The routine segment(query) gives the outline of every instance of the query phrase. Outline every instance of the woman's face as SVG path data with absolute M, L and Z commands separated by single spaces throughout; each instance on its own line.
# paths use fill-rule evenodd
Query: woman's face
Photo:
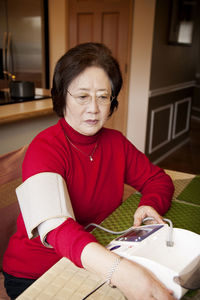
M 107 120 L 110 110 L 111 83 L 107 75 L 103 69 L 99 67 L 92 66 L 87 68 L 72 81 L 68 88 L 68 91 L 66 97 L 66 106 L 64 115 L 65 119 L 71 127 L 80 133 L 84 135 L 90 136 L 96 134 L 100 130 Z

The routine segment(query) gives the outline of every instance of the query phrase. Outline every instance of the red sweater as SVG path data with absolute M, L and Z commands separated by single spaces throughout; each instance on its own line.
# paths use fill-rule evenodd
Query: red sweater
M 57 228 L 49 233 L 46 240 L 53 246 L 53 250 L 42 245 L 39 237 L 31 240 L 28 239 L 22 216 L 20 213 L 17 222 L 17 231 L 11 238 L 6 252 L 4 256 L 3 265 L 4 271 L 14 276 L 34 279 L 39 277 L 62 257 L 66 256 L 78 266 L 82 266 L 80 258 L 83 249 L 89 242 L 96 241 L 93 235 L 84 230 L 84 226 L 92 222 L 99 223 L 121 204 L 122 200 L 124 183 L 128 184 L 134 187 L 143 194 L 139 205 L 149 205 L 156 209 L 160 214 L 164 214 L 169 208 L 174 188 L 170 178 L 158 167 L 151 164 L 145 155 L 139 151 L 118 131 L 109 129 L 103 128 L 95 136 L 85 136 L 78 133 L 69 126 L 63 118 L 57 124 L 43 131 L 33 140 L 28 149 L 23 164 L 23 181 L 36 174 L 42 172 L 52 172 L 60 174 L 66 182 L 76 220 L 69 219 Z M 90 154 L 93 150 L 97 142 L 97 147 L 94 153 L 92 162 L 85 153 Z M 67 139 L 65 133 L 71 141 L 80 151 L 73 147 Z

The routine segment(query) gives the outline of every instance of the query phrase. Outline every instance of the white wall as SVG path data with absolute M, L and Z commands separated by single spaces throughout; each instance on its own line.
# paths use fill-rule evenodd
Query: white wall
M 147 122 L 148 100 L 150 77 L 151 61 L 153 38 L 154 20 L 156 0 L 135 0 L 134 3 L 133 28 L 132 42 L 131 57 L 131 67 L 129 85 L 128 117 L 127 130 L 127 136 L 130 141 L 135 144 L 135 146 L 143 152 L 145 151 L 146 128 Z

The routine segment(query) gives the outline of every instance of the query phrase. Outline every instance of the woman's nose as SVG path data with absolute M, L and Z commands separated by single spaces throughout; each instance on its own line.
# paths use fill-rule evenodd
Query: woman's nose
M 90 112 L 96 113 L 100 110 L 99 109 L 98 99 L 95 94 L 94 96 L 92 96 L 91 100 L 88 105 L 88 108 Z

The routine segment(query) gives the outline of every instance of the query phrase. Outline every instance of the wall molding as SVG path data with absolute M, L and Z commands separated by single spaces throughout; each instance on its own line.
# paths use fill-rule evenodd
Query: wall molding
M 200 112 L 200 108 L 195 106 L 192 106 L 192 110 L 194 110 Z
M 174 85 L 167 86 L 165 87 L 152 90 L 149 91 L 149 98 L 152 97 L 161 95 L 166 94 L 180 90 L 192 87 L 195 87 L 196 85 L 196 81 L 188 81 L 190 82 L 186 82 Z
M 158 108 L 151 111 L 150 131 L 149 146 L 149 154 L 157 150 L 166 144 L 170 142 L 171 138 L 172 121 L 173 115 L 173 104 L 169 104 Z M 167 139 L 161 143 L 153 147 L 153 134 L 154 134 L 153 130 L 154 126 L 154 122 L 155 114 L 161 111 L 166 110 L 166 109 L 170 109 L 169 115 L 169 119 L 168 130 Z
M 191 111 L 191 101 L 192 101 L 191 97 L 189 97 L 184 99 L 183 99 L 175 102 L 174 115 L 173 129 L 172 134 L 172 139 L 174 139 L 181 135 L 189 130 L 190 117 Z M 177 133 L 176 132 L 177 117 L 178 111 L 178 106 L 183 103 L 185 102 L 189 102 L 188 103 L 187 120 L 186 121 L 185 128 L 184 129 Z

